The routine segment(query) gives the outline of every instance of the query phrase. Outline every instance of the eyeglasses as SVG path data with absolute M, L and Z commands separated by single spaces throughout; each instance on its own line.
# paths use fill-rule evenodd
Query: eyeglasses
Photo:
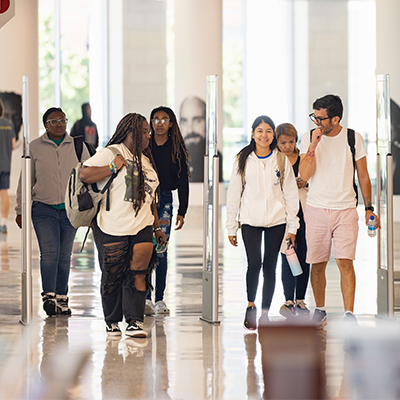
M 62 125 L 66 125 L 68 123 L 68 119 L 66 117 L 65 119 L 61 119 L 59 120 L 55 119 L 47 120 L 46 123 L 50 123 L 51 126 L 56 126 L 60 123 Z
M 154 119 L 152 120 L 153 124 L 157 125 L 158 124 L 160 123 L 164 125 L 165 124 L 169 122 L 169 119 L 165 118 L 161 119 L 162 120 L 158 119 Z
M 314 113 L 310 113 L 312 114 L 309 114 L 309 118 L 310 118 L 312 122 L 315 122 L 319 124 L 324 120 L 332 118 L 330 117 L 329 116 L 324 118 L 318 117 L 316 117 Z

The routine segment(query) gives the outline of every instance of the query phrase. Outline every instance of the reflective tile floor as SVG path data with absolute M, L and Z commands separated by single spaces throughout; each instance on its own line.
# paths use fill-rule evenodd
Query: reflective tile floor
M 173 234 L 169 250 L 169 272 L 165 299 L 171 311 L 169 316 L 145 317 L 145 327 L 150 333 L 148 339 L 134 339 L 123 336 L 118 340 L 107 339 L 102 314 L 99 292 L 100 275 L 91 235 L 83 252 L 79 251 L 85 231 L 78 231 L 72 264 L 69 297 L 73 315 L 47 318 L 41 307 L 38 253 L 35 235 L 32 240 L 33 264 L 33 318 L 28 326 L 21 324 L 21 245 L 20 232 L 10 217 L 7 234 L 0 237 L 0 399 L 253 399 L 268 398 L 312 398 L 310 388 L 318 388 L 318 398 L 340 399 L 353 398 L 392 398 L 392 384 L 375 384 L 376 368 L 383 374 L 388 370 L 391 379 L 399 370 L 397 352 L 400 347 L 397 322 L 392 323 L 376 318 L 377 308 L 376 238 L 368 238 L 365 227 L 361 223 L 356 263 L 357 287 L 355 312 L 358 318 L 358 325 L 351 328 L 342 325 L 343 313 L 338 271 L 332 259 L 327 267 L 327 298 L 328 324 L 324 331 L 304 333 L 309 328 L 282 326 L 284 320 L 279 314 L 279 308 L 284 300 L 278 261 L 276 290 L 270 312 L 273 328 L 264 328 L 257 332 L 248 332 L 243 327 L 243 318 L 246 305 L 245 284 L 245 258 L 242 243 L 236 249 L 228 243 L 224 226 L 224 207 L 221 211 L 221 228 L 219 234 L 219 324 L 210 324 L 201 320 L 202 312 L 202 259 L 203 251 L 202 208 L 191 208 L 188 213 L 184 229 Z M 310 308 L 315 308 L 310 287 L 305 300 Z M 370 342 L 377 351 L 362 351 L 365 347 L 370 349 Z M 371 389 L 363 383 L 370 382 Z

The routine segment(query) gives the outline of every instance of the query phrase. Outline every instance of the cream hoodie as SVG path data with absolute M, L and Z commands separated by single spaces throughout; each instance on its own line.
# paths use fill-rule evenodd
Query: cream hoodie
M 242 194 L 242 182 L 241 177 L 237 170 L 238 168 L 238 159 L 236 158 L 234 163 L 230 182 L 227 194 L 227 219 L 226 226 L 229 236 L 235 236 L 240 224 L 246 224 L 257 227 L 270 227 L 286 223 L 288 227 L 288 232 L 296 234 L 299 224 L 297 215 L 299 204 L 298 190 L 292 167 L 288 158 L 285 156 L 285 169 L 283 185 L 281 190 L 279 170 L 277 160 L 277 149 L 274 149 L 272 155 L 266 159 L 259 159 L 253 151 L 249 156 L 247 160 L 245 172 L 245 186 Z

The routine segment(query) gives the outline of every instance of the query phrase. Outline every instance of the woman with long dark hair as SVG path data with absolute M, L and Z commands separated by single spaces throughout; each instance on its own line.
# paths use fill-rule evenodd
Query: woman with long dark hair
M 122 334 L 119 324 L 124 318 L 128 325 L 124 334 L 134 337 L 147 337 L 148 333 L 143 328 L 145 301 L 148 289 L 148 278 L 153 251 L 153 230 L 158 241 L 165 242 L 165 236 L 159 229 L 156 207 L 158 187 L 159 183 L 152 155 L 148 146 L 150 138 L 148 121 L 142 115 L 131 113 L 121 119 L 113 136 L 105 147 L 84 163 L 81 173 L 81 180 L 87 183 L 97 182 L 100 190 L 112 174 L 118 174 L 111 185 L 109 202 L 103 200 L 93 228 L 95 241 L 99 255 L 99 261 L 102 273 L 101 282 L 101 291 L 103 311 L 108 335 L 118 336 Z
M 161 106 L 152 110 L 150 117 L 150 125 L 151 133 L 150 148 L 157 168 L 160 184 L 160 201 L 157 210 L 159 220 L 160 228 L 166 236 L 167 240 L 164 246 L 157 252 L 158 264 L 155 273 L 156 278 L 155 283 L 155 306 L 151 300 L 151 293 L 149 292 L 146 303 L 146 314 L 150 315 L 155 313 L 162 314 L 169 314 L 170 311 L 164 300 L 168 264 L 167 255 L 167 247 L 171 229 L 173 210 L 173 198 L 172 191 L 177 190 L 179 204 L 178 206 L 175 230 L 179 230 L 183 227 L 185 215 L 188 207 L 189 189 L 189 185 L 188 180 L 190 176 L 188 161 L 189 159 L 189 154 L 180 131 L 175 114 L 169 107 Z
M 268 321 L 268 313 L 275 287 L 275 275 L 277 259 L 284 234 L 286 225 L 288 226 L 288 233 L 287 238 L 294 242 L 299 223 L 296 215 L 298 210 L 298 192 L 292 168 L 288 159 L 276 149 L 275 126 L 272 120 L 266 116 L 258 116 L 252 124 L 252 137 L 250 143 L 239 152 L 235 160 L 227 195 L 227 228 L 229 241 L 233 246 L 237 246 L 237 230 L 241 227 L 242 235 L 247 257 L 247 267 L 246 282 L 248 303 L 245 316 L 244 325 L 246 329 L 255 330 L 257 326 L 257 313 L 255 301 L 261 267 L 263 271 L 262 312 L 259 325 Z M 261 250 L 262 239 L 264 256 L 262 260 Z

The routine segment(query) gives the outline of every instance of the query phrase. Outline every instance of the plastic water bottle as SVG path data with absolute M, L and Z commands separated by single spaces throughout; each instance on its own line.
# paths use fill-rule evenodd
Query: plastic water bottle
M 300 263 L 293 247 L 290 247 L 291 241 L 290 239 L 288 242 L 287 249 L 285 252 L 287 260 L 293 276 L 297 276 L 302 274 L 303 272 Z
M 370 216 L 370 218 L 368 222 L 368 236 L 373 237 L 377 236 L 376 235 L 376 222 L 374 216 Z

